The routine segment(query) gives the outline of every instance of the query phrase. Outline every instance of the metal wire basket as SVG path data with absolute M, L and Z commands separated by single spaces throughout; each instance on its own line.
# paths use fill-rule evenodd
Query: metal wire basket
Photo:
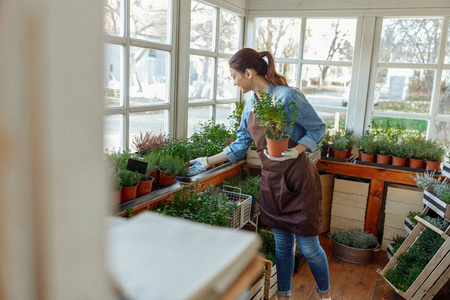
M 238 207 L 231 213 L 230 218 L 230 227 L 238 229 L 242 228 L 244 225 L 250 221 L 251 208 L 252 200 L 252 195 L 246 195 L 241 193 L 241 189 L 233 186 L 224 185 L 221 191 L 223 193 L 227 196 L 229 200 L 238 204 Z M 232 189 L 239 192 L 234 192 L 226 189 Z

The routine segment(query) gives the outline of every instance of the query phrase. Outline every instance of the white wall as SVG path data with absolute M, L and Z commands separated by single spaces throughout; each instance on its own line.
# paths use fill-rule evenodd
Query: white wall
M 102 71 L 103 57 L 102 32 L 102 1 L 79 0 L 0 0 L 0 155 L 1 159 L 0 180 L 0 252 L 1 259 L 0 299 L 11 300 L 43 299 L 47 300 L 66 299 L 108 299 L 112 297 L 105 266 L 105 216 L 108 209 L 108 199 L 103 158 L 103 129 Z

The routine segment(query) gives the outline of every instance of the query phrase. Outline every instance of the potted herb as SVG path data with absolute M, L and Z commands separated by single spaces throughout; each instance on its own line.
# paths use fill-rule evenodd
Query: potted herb
M 269 155 L 280 157 L 282 152 L 288 150 L 289 133 L 284 130 L 289 127 L 292 130 L 294 122 L 300 115 L 298 108 L 292 101 L 287 110 L 280 100 L 276 100 L 272 101 L 272 97 L 266 93 L 261 93 L 259 100 L 255 102 L 254 110 L 258 120 L 261 122 L 261 126 L 265 127 L 265 135 L 267 142 L 268 151 Z
M 157 171 L 158 167 L 157 157 L 151 153 L 147 154 L 142 157 L 135 157 L 136 160 L 139 160 L 147 163 L 147 168 L 145 174 L 142 176 L 137 188 L 137 197 L 139 197 L 147 194 L 151 192 L 153 183 L 154 181 L 154 177 L 150 175 L 156 171 Z
M 440 169 L 441 162 L 445 154 L 445 149 L 435 142 L 433 141 L 428 141 L 426 142 L 427 146 L 424 150 L 424 154 L 426 166 L 427 171 L 439 171 Z
M 353 130 L 349 129 L 345 129 L 344 134 L 344 136 L 347 140 L 347 151 L 346 158 L 349 158 L 351 155 L 353 147 L 355 143 L 355 140 L 353 136 L 354 132 Z
M 121 195 L 121 203 L 123 203 L 131 200 L 136 198 L 138 181 L 139 183 L 141 176 L 136 172 L 124 169 L 119 169 L 118 171 L 118 175 L 121 181 L 122 186 Z
M 392 165 L 395 166 L 406 166 L 407 158 L 410 156 L 411 152 L 410 145 L 407 143 L 400 142 L 398 143 L 392 143 L 391 145 L 392 159 Z
M 349 140 L 347 137 L 343 136 L 336 136 L 334 140 L 334 142 L 332 146 L 334 154 L 334 157 L 337 158 L 345 159 L 347 155 Z
M 359 229 L 349 229 L 343 230 L 336 231 L 330 234 L 332 242 L 333 254 L 340 259 L 351 263 L 362 264 L 370 262 L 373 256 L 373 251 L 379 251 L 380 247 L 375 236 L 372 234 L 364 232 Z
M 381 139 L 375 142 L 376 144 L 377 149 L 376 162 L 380 164 L 390 164 L 392 155 L 391 149 L 392 145 L 392 142 L 384 138 Z
M 361 161 L 369 162 L 373 162 L 375 160 L 375 156 L 377 149 L 377 147 L 375 141 L 374 141 L 372 136 L 368 135 L 364 135 L 359 139 L 359 143 L 361 148 Z
M 182 177 L 186 176 L 187 172 L 187 164 L 182 158 L 168 154 L 162 154 L 159 160 L 160 174 L 159 183 L 164 186 L 168 186 L 176 182 L 176 176 L 180 176 Z
M 409 159 L 409 167 L 413 168 L 422 169 L 424 164 L 425 147 L 425 140 L 421 137 L 417 138 L 412 138 L 408 140 L 408 142 L 411 148 L 411 155 Z

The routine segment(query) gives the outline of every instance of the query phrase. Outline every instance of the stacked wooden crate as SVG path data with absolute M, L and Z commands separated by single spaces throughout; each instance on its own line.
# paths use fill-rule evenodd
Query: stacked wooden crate
M 410 212 L 421 212 L 424 206 L 422 202 L 423 194 L 423 190 L 413 186 L 394 184 L 390 184 L 387 190 L 385 210 L 385 215 L 382 244 L 382 250 L 386 250 L 388 243 L 391 243 L 394 236 L 405 236 L 406 232 L 404 228 L 405 218 Z
M 367 203 L 369 188 L 369 183 L 335 178 L 333 197 L 331 212 L 331 216 L 330 231 L 332 232 L 337 230 L 355 228 L 359 228 L 364 230 L 365 218 Z
M 320 177 L 322 188 L 322 226 L 321 233 L 328 232 L 330 231 L 331 206 L 333 195 L 334 180 L 337 175 L 331 174 L 321 174 Z

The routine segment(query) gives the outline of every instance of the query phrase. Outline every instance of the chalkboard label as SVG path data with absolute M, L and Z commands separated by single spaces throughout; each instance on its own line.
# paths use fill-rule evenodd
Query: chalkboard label
M 146 173 L 148 163 L 136 160 L 130 158 L 129 160 L 128 158 L 127 170 L 136 171 L 139 173 L 144 174 Z

